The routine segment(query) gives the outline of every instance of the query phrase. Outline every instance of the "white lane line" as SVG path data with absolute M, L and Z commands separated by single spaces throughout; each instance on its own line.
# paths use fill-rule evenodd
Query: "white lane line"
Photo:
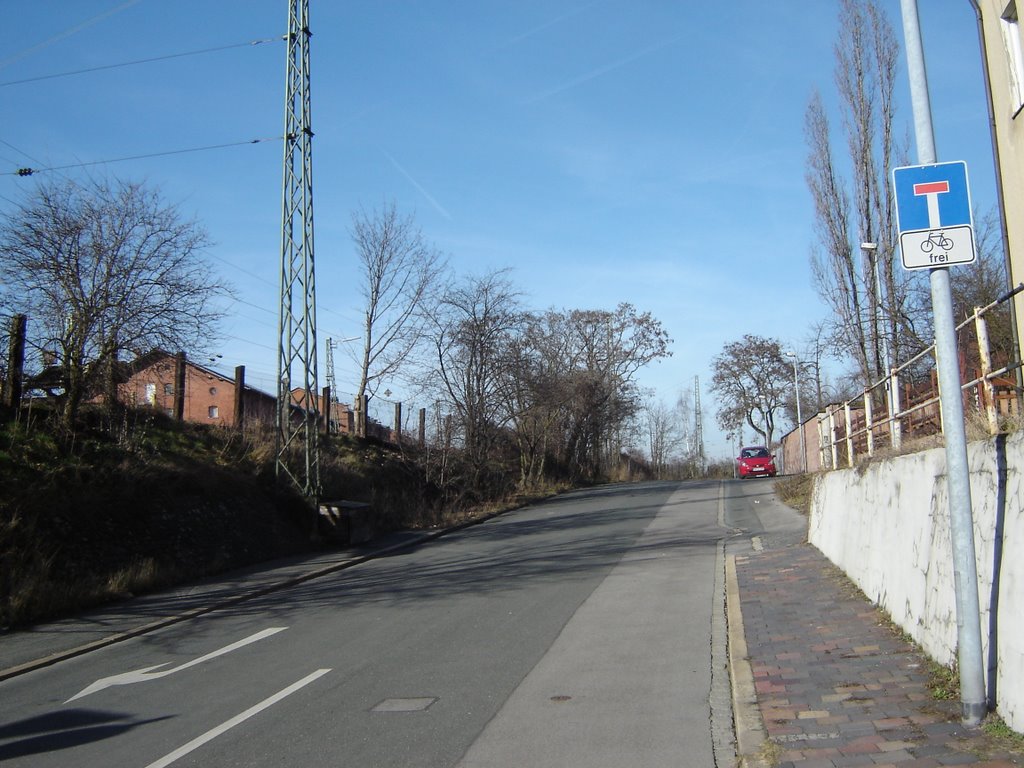
M 309 675 L 247 710 L 217 726 L 160 759 L 150 764 L 145 768 L 164 768 L 208 742 L 257 714 L 273 705 L 331 671 L 327 668 L 317 670 Z
M 285 630 L 288 627 L 271 627 L 193 660 L 170 669 L 157 671 L 166 664 L 159 665 L 104 678 L 95 682 L 64 702 L 65 704 L 112 686 L 125 685 L 161 678 L 187 669 L 226 654 L 243 647 Z

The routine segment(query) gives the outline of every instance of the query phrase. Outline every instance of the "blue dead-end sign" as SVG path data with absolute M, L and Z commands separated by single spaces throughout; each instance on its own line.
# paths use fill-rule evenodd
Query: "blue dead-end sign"
M 962 161 L 902 167 L 893 170 L 893 179 L 897 218 L 903 266 L 907 269 L 919 269 L 971 263 L 976 259 L 971 206 L 966 164 Z

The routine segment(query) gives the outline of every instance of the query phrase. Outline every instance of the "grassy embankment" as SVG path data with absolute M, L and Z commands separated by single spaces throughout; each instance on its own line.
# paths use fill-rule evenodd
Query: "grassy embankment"
M 257 562 L 317 549 L 325 545 L 313 540 L 314 514 L 296 495 L 281 490 L 274 481 L 273 436 L 178 424 L 156 414 L 128 414 L 117 426 L 98 422 L 62 440 L 47 428 L 45 413 L 28 422 L 0 424 L 0 629 L 65 615 L 117 598 L 145 592 Z M 437 527 L 529 500 L 498 487 L 488 499 L 458 491 L 457 474 L 442 487 L 429 458 L 347 438 L 331 438 L 323 444 L 321 470 L 324 499 L 347 499 L 371 503 L 377 530 Z M 547 496 L 555 489 L 540 489 L 531 498 Z
M 811 496 L 813 490 L 814 474 L 802 474 L 785 476 L 776 480 L 774 487 L 777 496 L 784 503 L 805 515 L 809 515 L 810 510 Z

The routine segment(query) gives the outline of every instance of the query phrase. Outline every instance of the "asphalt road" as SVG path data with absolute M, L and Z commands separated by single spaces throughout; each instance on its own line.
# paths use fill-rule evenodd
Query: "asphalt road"
M 0 764 L 13 766 L 417 766 L 478 768 L 504 766 L 716 766 L 732 764 L 722 613 L 721 557 L 726 542 L 764 534 L 771 525 L 770 481 L 624 484 L 577 492 L 496 518 L 417 547 L 0 682 Z

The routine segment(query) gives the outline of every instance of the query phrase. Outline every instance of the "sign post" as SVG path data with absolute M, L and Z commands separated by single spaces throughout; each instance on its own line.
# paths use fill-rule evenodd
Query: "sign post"
M 935 336 L 936 361 L 947 467 L 948 505 L 957 616 L 957 652 L 960 681 L 962 722 L 969 727 L 978 726 L 987 711 L 981 636 L 979 600 L 966 434 L 949 275 L 948 262 L 929 262 Z M 959 253 L 955 242 L 963 235 L 958 228 L 955 236 L 943 231 L 943 227 L 970 226 L 970 205 L 964 165 L 961 188 L 947 164 L 937 164 L 927 80 L 916 0 L 900 0 L 918 156 L 922 169 L 911 173 L 911 199 L 923 200 L 927 225 L 909 229 L 908 233 L 927 231 L 928 235 L 912 237 L 905 243 L 901 232 L 901 246 L 905 267 L 915 245 L 926 257 L 925 240 L 940 254 Z M 920 221 L 920 204 L 911 204 L 905 191 L 896 193 L 897 211 L 907 204 L 911 218 L 905 222 L 910 225 Z M 912 178 L 915 172 L 925 176 L 940 172 L 925 169 L 946 169 L 942 177 Z M 947 215 L 945 208 L 951 201 L 960 203 Z M 916 266 L 921 257 L 914 253 L 910 263 Z M 901 231 L 905 224 L 902 215 L 898 213 Z M 948 182 L 948 191 L 943 191 L 942 181 Z M 933 239 L 937 230 L 938 242 Z

